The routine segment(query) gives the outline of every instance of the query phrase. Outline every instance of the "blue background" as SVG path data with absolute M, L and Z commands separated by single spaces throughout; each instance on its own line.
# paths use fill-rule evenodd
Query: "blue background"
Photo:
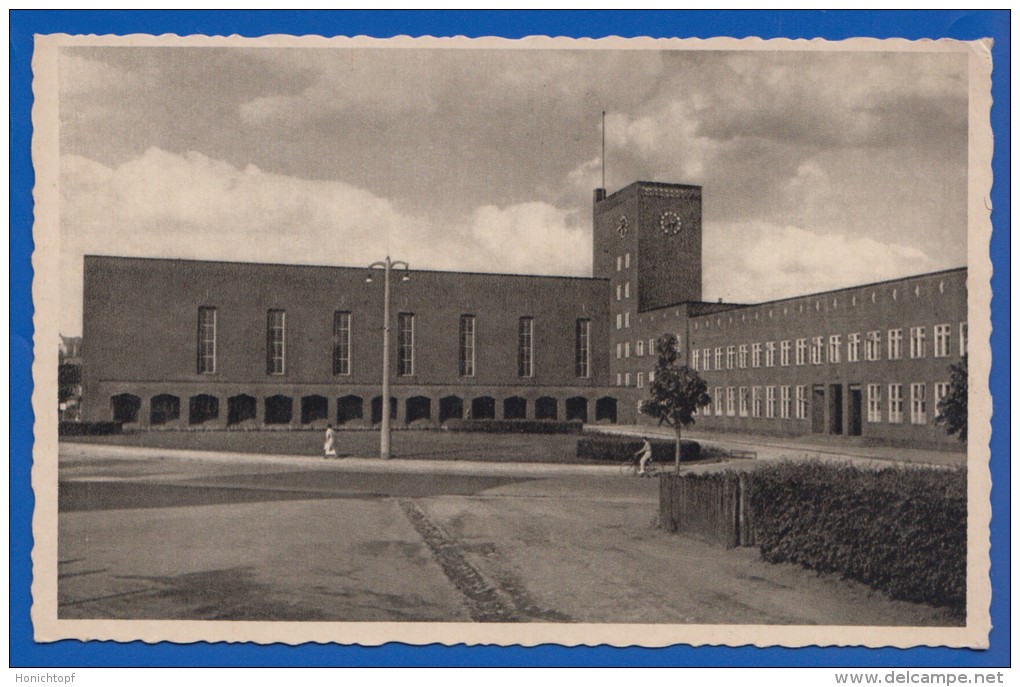
M 1009 456 L 1009 107 L 1009 11 L 926 11 L 550 12 L 392 12 L 14 11 L 10 12 L 11 136 L 10 181 L 10 392 L 10 666 L 15 667 L 125 666 L 641 666 L 1006 666 L 1010 665 Z M 736 36 L 843 39 L 857 36 L 962 39 L 994 38 L 992 123 L 995 135 L 993 205 L 992 393 L 995 404 L 992 444 L 992 647 L 985 651 L 920 648 L 916 649 L 671 647 L 663 649 L 534 647 L 413 647 L 395 644 L 374 648 L 313 645 L 290 647 L 199 643 L 190 645 L 65 641 L 41 645 L 32 640 L 30 605 L 33 494 L 30 485 L 33 416 L 31 410 L 32 317 L 31 280 L 33 171 L 30 160 L 32 35 L 60 32 L 79 34 L 161 33 L 256 36 L 276 33 L 335 35 L 448 35 L 521 37 L 526 35 L 695 37 Z

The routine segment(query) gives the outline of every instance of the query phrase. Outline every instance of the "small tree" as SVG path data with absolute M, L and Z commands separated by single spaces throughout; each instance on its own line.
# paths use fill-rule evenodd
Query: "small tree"
M 656 366 L 654 379 L 650 386 L 650 398 L 641 403 L 639 412 L 657 419 L 660 425 L 664 424 L 673 428 L 676 434 L 675 469 L 679 472 L 681 457 L 681 434 L 682 428 L 694 423 L 695 410 L 708 406 L 711 402 L 706 382 L 679 357 L 677 338 L 671 334 L 666 334 L 657 341 L 658 360 Z
M 949 365 L 950 377 L 949 389 L 947 395 L 938 402 L 937 409 L 938 414 L 935 419 L 935 423 L 946 427 L 947 434 L 958 433 L 960 442 L 966 442 L 967 438 L 968 400 L 968 375 L 967 358 L 965 354 L 960 363 Z

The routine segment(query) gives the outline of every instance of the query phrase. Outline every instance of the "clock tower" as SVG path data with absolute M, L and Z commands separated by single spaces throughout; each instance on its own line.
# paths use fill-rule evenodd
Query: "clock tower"
M 602 188 L 595 191 L 593 218 L 593 276 L 611 280 L 612 310 L 626 320 L 639 313 L 687 301 L 700 301 L 702 293 L 702 239 L 701 186 L 638 181 L 608 196 Z

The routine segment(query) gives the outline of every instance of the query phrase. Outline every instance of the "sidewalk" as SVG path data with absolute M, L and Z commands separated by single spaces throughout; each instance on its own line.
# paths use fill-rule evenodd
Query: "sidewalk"
M 868 446 L 820 442 L 812 437 L 783 437 L 715 432 L 684 431 L 683 437 L 723 448 L 756 451 L 758 460 L 772 460 L 788 458 L 812 458 L 842 460 L 869 465 L 885 463 L 903 463 L 946 466 L 965 465 L 967 461 L 966 453 L 960 452 L 884 446 Z M 637 425 L 600 425 L 585 427 L 588 431 L 637 436 L 652 436 L 673 439 L 675 435 L 669 427 Z
M 393 458 L 386 460 L 375 457 L 349 457 L 327 460 L 320 457 L 160 448 L 103 444 L 80 444 L 62 441 L 59 452 L 60 460 L 111 458 L 123 460 L 146 460 L 161 459 L 242 464 L 267 464 L 343 472 L 480 475 L 499 476 L 506 475 L 544 477 L 567 475 L 619 476 L 619 465 L 594 465 L 561 463 L 501 462 Z

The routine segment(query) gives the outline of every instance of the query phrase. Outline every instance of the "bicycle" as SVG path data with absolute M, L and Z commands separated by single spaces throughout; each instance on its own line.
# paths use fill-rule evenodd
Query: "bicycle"
M 640 476 L 640 455 L 631 457 L 620 466 L 621 475 L 628 476 Z M 661 469 L 657 465 L 653 459 L 648 461 L 645 467 L 645 471 L 643 476 L 652 477 L 656 477 L 661 473 Z

